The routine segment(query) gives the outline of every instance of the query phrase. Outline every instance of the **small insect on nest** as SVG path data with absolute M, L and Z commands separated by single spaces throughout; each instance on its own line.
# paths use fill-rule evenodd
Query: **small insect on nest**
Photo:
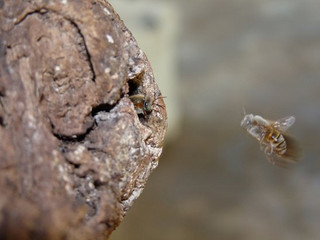
M 264 152 L 268 160 L 273 164 L 282 167 L 286 168 L 291 164 L 297 162 L 298 158 L 298 150 L 297 146 L 292 138 L 285 133 L 295 122 L 295 117 L 291 116 L 280 119 L 276 121 L 267 120 L 260 116 L 251 114 L 246 114 L 241 122 L 241 126 L 245 128 L 249 134 L 259 141 L 261 150 Z
M 137 114 L 142 117 L 145 118 L 152 113 L 156 101 L 161 98 L 165 98 L 164 96 L 160 96 L 156 98 L 153 100 L 149 97 L 144 96 L 146 95 L 140 94 L 137 94 L 129 96 L 130 99 L 133 103 L 135 107 Z M 158 105 L 157 103 L 158 106 L 163 107 L 162 105 Z

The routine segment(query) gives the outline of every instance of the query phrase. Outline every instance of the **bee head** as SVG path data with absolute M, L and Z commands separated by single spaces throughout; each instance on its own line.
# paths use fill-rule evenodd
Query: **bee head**
M 147 114 L 150 114 L 153 110 L 153 102 L 151 102 L 148 98 L 145 102 L 144 100 L 144 109 Z
M 147 114 L 151 114 L 152 110 L 153 112 L 153 107 L 155 103 L 155 101 L 162 98 L 162 99 L 167 97 L 161 96 L 160 96 L 156 98 L 152 101 L 150 98 L 146 98 L 144 102 L 144 110 Z M 155 105 L 159 106 L 163 108 L 164 106 L 157 104 Z
M 241 126 L 245 128 L 246 129 L 250 128 L 253 124 L 254 125 L 255 120 L 254 119 L 254 115 L 252 114 L 246 114 L 241 122 Z

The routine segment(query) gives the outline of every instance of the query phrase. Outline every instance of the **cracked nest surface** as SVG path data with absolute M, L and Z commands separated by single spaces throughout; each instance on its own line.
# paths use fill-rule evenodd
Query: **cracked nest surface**
M 133 37 L 110 5 L 104 1 L 75 0 L 61 1 L 29 1 L 9 0 L 0 2 L 0 152 L 0 185 L 3 193 L 0 197 L 0 234 L 9 238 L 30 239 L 36 236 L 48 239 L 105 239 L 120 222 L 127 211 L 144 188 L 150 172 L 157 166 L 167 125 L 165 105 L 154 79 L 150 64 Z M 18 220 L 21 228 L 18 234 L 14 229 Z M 134 96 L 139 96 L 138 102 L 132 100 Z M 146 111 L 147 103 L 153 108 Z

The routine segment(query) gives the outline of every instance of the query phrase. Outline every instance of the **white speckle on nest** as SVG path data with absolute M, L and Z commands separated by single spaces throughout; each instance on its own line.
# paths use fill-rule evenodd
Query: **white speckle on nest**
M 143 190 L 143 188 L 135 188 L 131 195 L 130 196 L 127 200 L 122 202 L 123 206 L 125 211 L 129 209 L 132 205 L 135 200 L 139 197 Z
M 109 10 L 106 8 L 103 9 L 105 13 L 106 12 L 109 16 L 111 14 Z
M 58 72 L 62 69 L 61 68 L 59 65 L 56 65 L 54 68 L 55 71 Z
M 55 158 L 59 155 L 57 150 L 53 150 L 52 153 L 52 154 Z
M 111 35 L 108 34 L 106 35 L 108 42 L 113 44 L 114 42 L 114 41 Z
M 100 182 L 104 182 L 105 181 L 105 177 L 104 176 L 100 176 L 99 179 Z
M 116 72 L 114 75 L 113 74 L 111 78 L 114 79 L 118 79 L 119 76 Z
M 58 167 L 59 172 L 62 173 L 64 172 L 64 168 L 60 165 Z
M 70 181 L 69 180 L 68 176 L 66 175 L 62 175 L 62 179 L 66 182 Z
M 65 188 L 68 193 L 68 194 L 72 195 L 74 193 L 71 186 L 68 184 L 65 186 Z
M 104 70 L 105 74 L 109 74 L 111 71 L 111 69 L 109 68 L 105 68 Z
M 75 155 L 81 155 L 86 148 L 83 146 L 81 145 L 80 144 L 74 152 Z
M 90 183 L 89 181 L 88 186 L 90 189 L 94 189 L 95 188 L 93 183 L 91 181 Z
M 131 36 L 130 32 L 129 31 L 125 31 L 124 35 L 125 35 L 126 38 L 130 38 Z
M 28 117 L 28 121 L 29 119 L 28 123 L 28 127 L 31 128 L 35 128 L 36 126 L 36 120 L 32 114 L 29 114 Z
M 63 4 L 67 4 L 68 1 L 66 0 L 61 0 L 62 5 Z

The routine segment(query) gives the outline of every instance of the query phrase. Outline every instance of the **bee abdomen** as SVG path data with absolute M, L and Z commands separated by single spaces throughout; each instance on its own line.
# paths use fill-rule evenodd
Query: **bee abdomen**
M 283 155 L 285 154 L 287 147 L 287 145 L 285 140 L 283 136 L 281 134 L 278 141 L 278 142 L 275 148 L 277 149 L 275 150 L 279 153 L 277 154 Z
M 281 133 L 278 131 L 273 129 L 267 133 L 267 138 L 273 146 L 274 149 L 276 153 L 281 155 L 285 154 L 287 146 L 286 143 L 285 139 Z

